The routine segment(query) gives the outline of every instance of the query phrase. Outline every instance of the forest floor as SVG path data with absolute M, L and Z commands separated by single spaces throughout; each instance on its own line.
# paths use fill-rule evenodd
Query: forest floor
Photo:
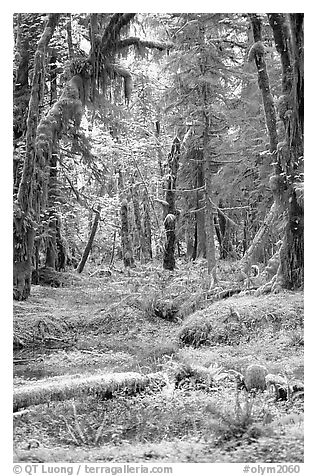
M 25 394 L 25 404 L 21 404 L 14 416 L 14 457 L 16 461 L 45 462 L 205 462 L 278 462 L 303 463 L 303 402 L 301 397 L 279 400 L 268 390 L 251 393 L 238 389 L 233 370 L 244 374 L 250 364 L 263 364 L 269 373 L 283 376 L 290 383 L 304 379 L 303 292 L 288 292 L 257 296 L 249 290 L 225 299 L 217 299 L 208 292 L 205 268 L 201 264 L 181 265 L 172 274 L 151 266 L 139 266 L 129 272 L 95 273 L 90 278 L 87 270 L 83 276 L 67 273 L 68 280 L 63 287 L 33 286 L 31 296 L 26 302 L 14 302 L 14 390 Z M 126 373 L 128 383 L 105 394 L 92 388 L 87 392 L 75 387 L 67 399 L 61 390 L 42 403 L 34 404 L 34 394 L 40 386 L 57 389 L 84 377 L 113 375 L 115 380 L 119 374 Z M 141 388 L 135 383 L 141 375 L 153 374 L 162 376 L 165 385 L 150 384 Z M 231 283 L 233 267 L 222 268 L 222 278 Z M 131 375 L 135 384 L 130 386 Z

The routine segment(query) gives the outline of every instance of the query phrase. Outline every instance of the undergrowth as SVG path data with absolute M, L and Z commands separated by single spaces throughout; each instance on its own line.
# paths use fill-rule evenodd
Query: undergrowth
M 102 399 L 98 395 L 69 392 L 66 400 L 34 405 L 15 419 L 14 438 L 18 461 L 32 457 L 50 461 L 159 461 L 184 462 L 301 461 L 303 452 L 303 399 L 277 401 L 267 390 L 253 394 L 238 390 L 231 371 L 244 374 L 250 363 L 264 365 L 271 374 L 279 375 L 291 382 L 303 378 L 303 293 L 285 293 L 255 297 L 246 293 L 223 300 L 210 292 L 207 271 L 202 263 L 181 265 L 171 274 L 151 265 L 145 265 L 126 272 L 86 275 L 73 285 L 56 288 L 34 286 L 29 301 L 14 304 L 14 340 L 21 349 L 15 357 L 27 362 L 15 382 L 17 387 L 35 386 L 31 372 L 34 368 L 55 372 L 57 382 L 62 382 L 66 375 L 92 375 L 132 371 L 144 374 L 159 371 L 168 374 L 169 384 L 159 389 L 144 388 L 140 394 L 119 389 Z M 230 287 L 236 272 L 236 266 L 225 264 L 221 278 Z M 32 438 L 39 442 L 38 449 L 28 450 Z

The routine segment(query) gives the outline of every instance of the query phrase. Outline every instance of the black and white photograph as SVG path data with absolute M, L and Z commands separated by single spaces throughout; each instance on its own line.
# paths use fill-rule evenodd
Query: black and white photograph
M 90 467 L 98 474 L 140 473 L 180 474 L 181 463 L 203 463 L 204 474 L 217 475 L 224 463 L 239 463 L 235 474 L 298 473 L 304 467 L 304 13 L 236 13 L 216 13 L 218 4 L 209 5 L 203 13 L 103 13 L 101 3 L 95 13 L 81 13 L 93 6 L 72 4 L 71 13 L 12 13 L 9 35 L 13 69 L 12 108 L 13 168 L 8 172 L 12 175 L 13 261 L 13 364 L 13 461 L 15 474 L 87 474 Z M 253 9 L 265 10 L 268 6 L 254 3 Z M 120 7 L 110 3 L 104 6 L 109 10 Z

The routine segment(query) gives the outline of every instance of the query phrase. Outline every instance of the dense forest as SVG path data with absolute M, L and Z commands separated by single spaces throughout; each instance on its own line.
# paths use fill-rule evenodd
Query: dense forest
M 14 392 L 15 452 L 16 461 L 112 461 L 229 462 L 258 461 L 302 463 L 303 459 L 303 309 L 304 253 L 303 143 L 304 129 L 304 15 L 300 13 L 150 13 L 16 13 L 13 17 L 14 52 L 13 69 L 13 267 L 15 388 Z

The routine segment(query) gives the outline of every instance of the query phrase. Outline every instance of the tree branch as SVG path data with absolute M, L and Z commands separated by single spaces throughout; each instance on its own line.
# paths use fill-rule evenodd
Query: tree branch
M 104 32 L 101 41 L 101 51 L 105 54 L 107 49 L 112 49 L 114 45 L 111 44 L 114 42 L 116 43 L 116 39 L 121 29 L 125 26 L 129 24 L 129 23 L 134 17 L 137 13 L 114 13 L 110 19 L 109 23 Z
M 173 43 L 167 42 L 150 41 L 144 40 L 139 39 L 141 38 L 135 37 L 130 37 L 119 41 L 117 45 L 118 49 L 122 49 L 130 46 L 143 47 L 155 49 L 157 49 L 160 51 L 169 50 L 173 48 Z

